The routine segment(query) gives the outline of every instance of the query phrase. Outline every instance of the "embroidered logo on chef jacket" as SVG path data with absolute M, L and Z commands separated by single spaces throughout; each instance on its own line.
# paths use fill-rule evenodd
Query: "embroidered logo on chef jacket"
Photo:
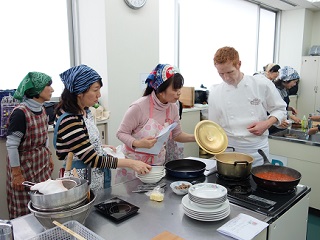
M 261 100 L 256 98 L 251 101 L 250 102 L 251 105 L 259 105 L 261 102 Z

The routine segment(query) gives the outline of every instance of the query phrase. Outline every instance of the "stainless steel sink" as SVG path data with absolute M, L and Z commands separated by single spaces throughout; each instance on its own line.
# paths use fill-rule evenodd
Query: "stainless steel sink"
M 290 129 L 292 130 L 286 129 L 270 135 L 269 134 L 269 138 L 274 139 L 293 142 L 304 144 L 312 145 L 316 146 L 320 146 L 320 135 L 319 133 L 317 134 L 307 136 L 306 133 L 300 130 Z

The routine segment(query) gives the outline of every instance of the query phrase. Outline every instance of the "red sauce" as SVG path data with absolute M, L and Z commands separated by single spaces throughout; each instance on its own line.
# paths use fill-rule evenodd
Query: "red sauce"
M 254 174 L 258 177 L 262 179 L 273 181 L 291 181 L 296 180 L 295 178 L 289 175 L 283 173 L 273 172 L 260 172 L 256 174 Z

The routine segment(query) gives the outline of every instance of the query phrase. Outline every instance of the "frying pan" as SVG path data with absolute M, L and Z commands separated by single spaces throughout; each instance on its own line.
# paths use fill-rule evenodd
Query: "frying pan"
M 192 178 L 202 176 L 206 168 L 206 164 L 202 162 L 197 160 L 185 159 L 179 159 L 177 160 L 173 160 L 165 164 L 166 171 L 168 175 L 179 178 Z
M 258 186 L 264 189 L 275 192 L 286 192 L 292 190 L 296 186 L 297 186 L 301 178 L 301 173 L 294 169 L 287 167 L 275 165 L 270 164 L 268 160 L 268 159 L 263 151 L 259 149 L 258 151 L 261 156 L 263 157 L 264 161 L 264 165 L 259 166 L 251 168 L 251 173 L 254 181 L 255 181 Z M 295 179 L 290 181 L 286 181 L 268 180 L 257 176 L 258 173 L 262 173 L 263 172 L 271 172 L 284 174 L 294 178 Z

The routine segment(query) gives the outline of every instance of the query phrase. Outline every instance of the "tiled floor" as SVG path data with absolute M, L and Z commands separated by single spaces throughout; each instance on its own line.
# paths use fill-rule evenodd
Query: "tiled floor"
M 320 238 L 320 215 L 317 215 L 313 213 L 309 213 L 308 220 L 308 227 L 307 236 L 307 240 L 319 240 Z

